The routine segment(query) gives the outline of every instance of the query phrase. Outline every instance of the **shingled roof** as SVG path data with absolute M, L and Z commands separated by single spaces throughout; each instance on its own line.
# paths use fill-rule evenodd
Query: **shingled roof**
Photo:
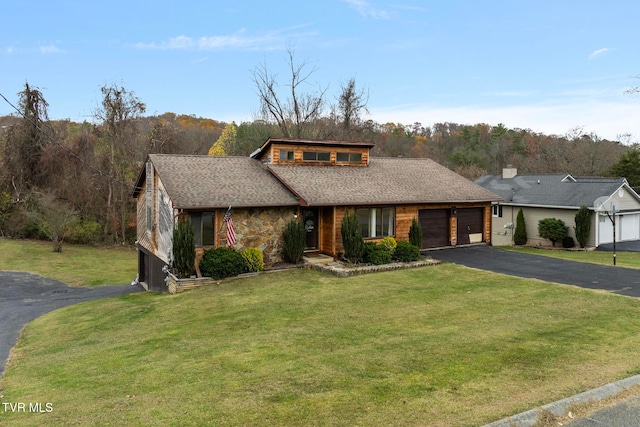
M 594 201 L 603 196 L 610 196 L 623 186 L 629 187 L 625 178 L 588 177 L 575 177 L 565 174 L 558 174 L 542 175 L 517 175 L 512 178 L 505 178 L 501 175 L 486 175 L 479 178 L 476 183 L 489 190 L 501 196 L 505 205 L 520 205 L 577 208 L 584 205 L 593 208 Z
M 269 169 L 300 198 L 300 204 L 304 206 L 393 204 L 426 203 L 452 203 L 498 201 L 500 197 L 431 160 L 423 158 L 370 158 L 369 167 L 304 166 L 298 165 L 268 165 Z
M 151 154 L 149 158 L 155 168 L 173 203 L 174 208 L 183 209 L 213 208 L 242 207 L 298 206 L 298 200 L 258 161 L 248 157 L 225 157 L 190 155 L 173 155 Z

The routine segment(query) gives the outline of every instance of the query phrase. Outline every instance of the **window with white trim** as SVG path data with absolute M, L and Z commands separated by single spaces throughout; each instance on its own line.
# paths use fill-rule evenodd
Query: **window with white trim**
M 364 238 L 371 238 L 393 236 L 395 232 L 395 207 L 385 207 L 383 208 L 359 208 L 355 210 L 358 217 L 361 233 Z
M 496 204 L 494 205 L 492 205 L 492 216 L 498 218 L 502 218 L 503 214 L 503 212 L 502 205 Z

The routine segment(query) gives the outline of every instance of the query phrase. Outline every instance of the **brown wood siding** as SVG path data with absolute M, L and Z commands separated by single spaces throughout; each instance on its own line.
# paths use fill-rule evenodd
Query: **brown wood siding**
M 297 164 L 313 166 L 324 166 L 328 165 L 345 166 L 368 166 L 369 152 L 368 148 L 352 147 L 335 147 L 319 145 L 315 146 L 311 145 L 307 145 L 273 144 L 270 148 L 271 164 L 281 164 L 286 165 Z M 330 152 L 330 162 L 320 161 L 303 161 L 303 151 Z M 346 163 L 336 161 L 336 156 L 337 152 L 361 153 L 362 157 L 360 163 Z M 280 150 L 294 151 L 294 161 L 280 160 Z
M 396 206 L 395 223 L 395 233 L 394 238 L 398 241 L 408 241 L 408 234 L 414 217 L 420 220 L 420 212 L 438 210 L 446 212 L 445 219 L 439 226 L 442 230 L 438 246 L 425 246 L 423 248 L 463 244 L 457 241 L 458 219 L 455 215 L 450 215 L 453 208 L 458 211 L 462 209 L 476 209 L 476 215 L 483 211 L 482 231 L 484 242 L 491 243 L 491 207 L 489 202 L 480 204 L 442 204 L 438 205 L 428 204 L 422 204 L 400 205 Z M 332 207 L 324 207 L 322 211 L 323 220 L 321 227 L 322 241 L 321 252 L 334 256 L 343 251 L 341 232 L 341 223 L 346 212 L 353 212 L 355 207 L 336 206 Z M 331 219 L 329 213 L 333 210 L 333 216 Z M 423 224 L 423 238 L 425 233 Z

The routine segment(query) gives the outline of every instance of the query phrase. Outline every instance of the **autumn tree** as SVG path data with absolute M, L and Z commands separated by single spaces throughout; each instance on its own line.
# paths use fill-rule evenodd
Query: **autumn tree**
M 210 148 L 208 154 L 210 156 L 222 156 L 229 155 L 231 150 L 236 144 L 237 130 L 238 128 L 234 121 L 225 127 L 221 135 Z
M 112 237 L 113 242 L 124 243 L 126 239 L 126 229 L 129 218 L 129 213 L 132 209 L 129 194 L 135 172 L 135 150 L 133 144 L 136 139 L 136 125 L 135 120 L 146 111 L 145 105 L 131 92 L 122 87 L 113 84 L 103 86 L 101 90 L 103 97 L 101 105 L 94 115 L 101 123 L 102 136 L 101 141 L 106 152 L 104 159 L 107 173 L 106 218 L 104 233 Z
M 318 70 L 314 67 L 309 68 L 309 63 L 305 61 L 300 64 L 295 63 L 293 50 L 288 50 L 288 64 L 290 75 L 287 83 L 280 84 L 277 79 L 277 75 L 270 71 L 265 61 L 253 70 L 253 78 L 259 98 L 262 119 L 275 122 L 283 136 L 296 138 L 307 137 L 318 137 L 318 131 L 314 132 L 314 123 L 322 117 L 325 101 L 324 97 L 327 89 L 317 86 L 311 92 L 305 92 L 305 87 L 312 85 L 310 81 L 313 73 Z M 289 92 L 285 96 L 283 92 Z

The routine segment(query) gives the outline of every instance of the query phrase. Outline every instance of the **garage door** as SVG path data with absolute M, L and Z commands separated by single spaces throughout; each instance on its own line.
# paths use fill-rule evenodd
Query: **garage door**
M 484 218 L 484 208 L 459 208 L 457 211 L 457 244 L 467 244 L 474 242 L 482 241 Z
M 616 241 L 640 240 L 640 214 L 621 214 L 616 216 Z M 599 215 L 599 228 L 598 232 L 599 236 L 598 244 L 613 243 L 613 228 L 611 220 L 605 215 Z
M 450 209 L 426 209 L 424 210 L 419 210 L 419 220 L 423 233 L 422 244 L 422 248 L 430 248 L 448 246 L 449 244 L 449 227 Z

